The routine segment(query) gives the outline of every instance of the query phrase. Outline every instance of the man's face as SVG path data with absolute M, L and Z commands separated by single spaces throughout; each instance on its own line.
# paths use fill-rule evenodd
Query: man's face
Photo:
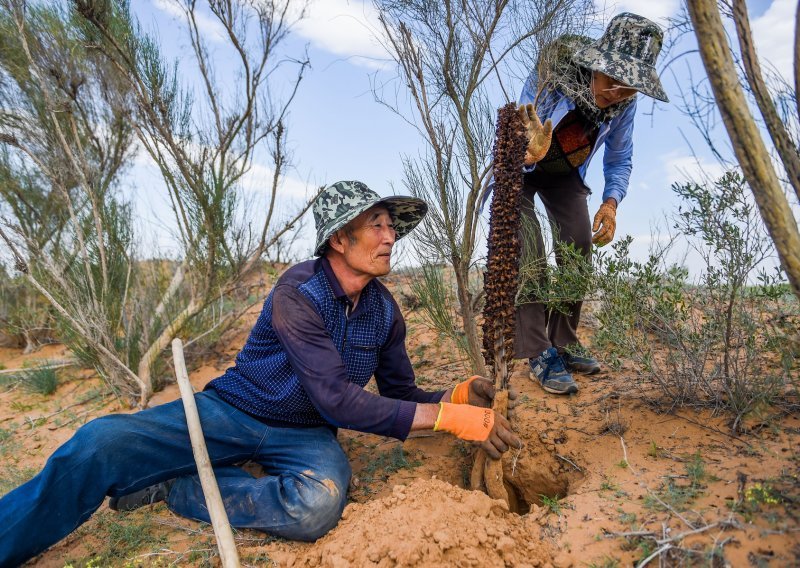
M 397 237 L 391 216 L 386 208 L 381 206 L 375 206 L 362 213 L 348 224 L 349 233 L 343 229 L 339 233 L 340 241 L 344 248 L 342 253 L 346 264 L 354 271 L 374 277 L 384 276 L 390 272 L 391 266 L 390 262 L 392 249 Z
M 634 96 L 638 91 L 598 71 L 592 71 L 591 90 L 597 106 L 603 109 L 626 100 Z

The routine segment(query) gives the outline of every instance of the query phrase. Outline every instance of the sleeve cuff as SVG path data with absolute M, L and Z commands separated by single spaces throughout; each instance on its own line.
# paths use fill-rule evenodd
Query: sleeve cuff
M 406 401 L 399 401 L 399 406 L 398 411 L 391 429 L 389 435 L 404 442 L 410 432 L 416 409 L 417 403 Z
M 607 198 L 614 198 L 619 206 L 624 196 L 624 194 L 618 190 L 614 189 L 607 189 L 603 194 L 602 199 L 604 203 Z
M 443 397 L 446 392 L 446 390 L 441 390 L 443 391 L 439 391 L 432 393 L 430 393 L 430 397 L 428 401 L 429 403 L 433 403 L 435 404 L 441 402 L 441 401 Z

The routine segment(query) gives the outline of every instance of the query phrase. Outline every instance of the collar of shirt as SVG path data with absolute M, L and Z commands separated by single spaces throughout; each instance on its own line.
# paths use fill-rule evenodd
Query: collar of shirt
M 337 278 L 327 258 L 323 256 L 320 259 L 322 269 L 331 287 L 335 298 L 338 300 L 346 302 L 347 306 L 347 312 L 348 318 L 355 316 L 362 310 L 368 287 L 372 285 L 371 280 L 361 292 L 361 298 L 354 310 L 353 303 L 344 291 Z

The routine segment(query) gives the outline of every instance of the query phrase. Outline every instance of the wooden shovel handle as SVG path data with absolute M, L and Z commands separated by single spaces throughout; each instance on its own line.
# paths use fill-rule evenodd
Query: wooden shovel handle
M 192 448 L 218 548 L 223 568 L 240 568 L 240 563 L 232 530 L 227 516 L 206 446 L 192 387 L 185 364 L 182 342 L 178 337 L 172 341 L 172 348 L 177 380 L 185 412 Z

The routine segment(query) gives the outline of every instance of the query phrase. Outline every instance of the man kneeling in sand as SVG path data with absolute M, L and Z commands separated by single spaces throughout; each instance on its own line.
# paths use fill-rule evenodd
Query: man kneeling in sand
M 255 529 L 290 539 L 313 541 L 332 529 L 341 517 L 352 472 L 336 437 L 337 427 L 405 439 L 411 430 L 441 430 L 479 444 L 494 460 L 510 448 L 522 445 L 505 418 L 489 409 L 495 392 L 490 382 L 474 376 L 445 391 L 427 392 L 416 387 L 414 373 L 405 348 L 406 327 L 398 305 L 378 278 L 389 273 L 393 243 L 411 231 L 428 210 L 424 201 L 409 197 L 381 198 L 360 181 L 342 181 L 325 188 L 313 207 L 317 233 L 316 259 L 296 264 L 282 275 L 266 299 L 260 316 L 234 365 L 195 396 L 207 444 L 229 520 L 234 527 Z M 60 540 L 88 519 L 109 495 L 111 509 L 128 510 L 163 500 L 179 515 L 210 522 L 191 448 L 181 400 L 132 414 L 109 415 L 89 422 L 51 456 L 41 473 L 0 500 L 0 566 L 15 566 Z M 268 475 L 256 479 L 234 464 L 250 460 L 261 464 Z M 363 390 L 374 374 L 380 396 Z

